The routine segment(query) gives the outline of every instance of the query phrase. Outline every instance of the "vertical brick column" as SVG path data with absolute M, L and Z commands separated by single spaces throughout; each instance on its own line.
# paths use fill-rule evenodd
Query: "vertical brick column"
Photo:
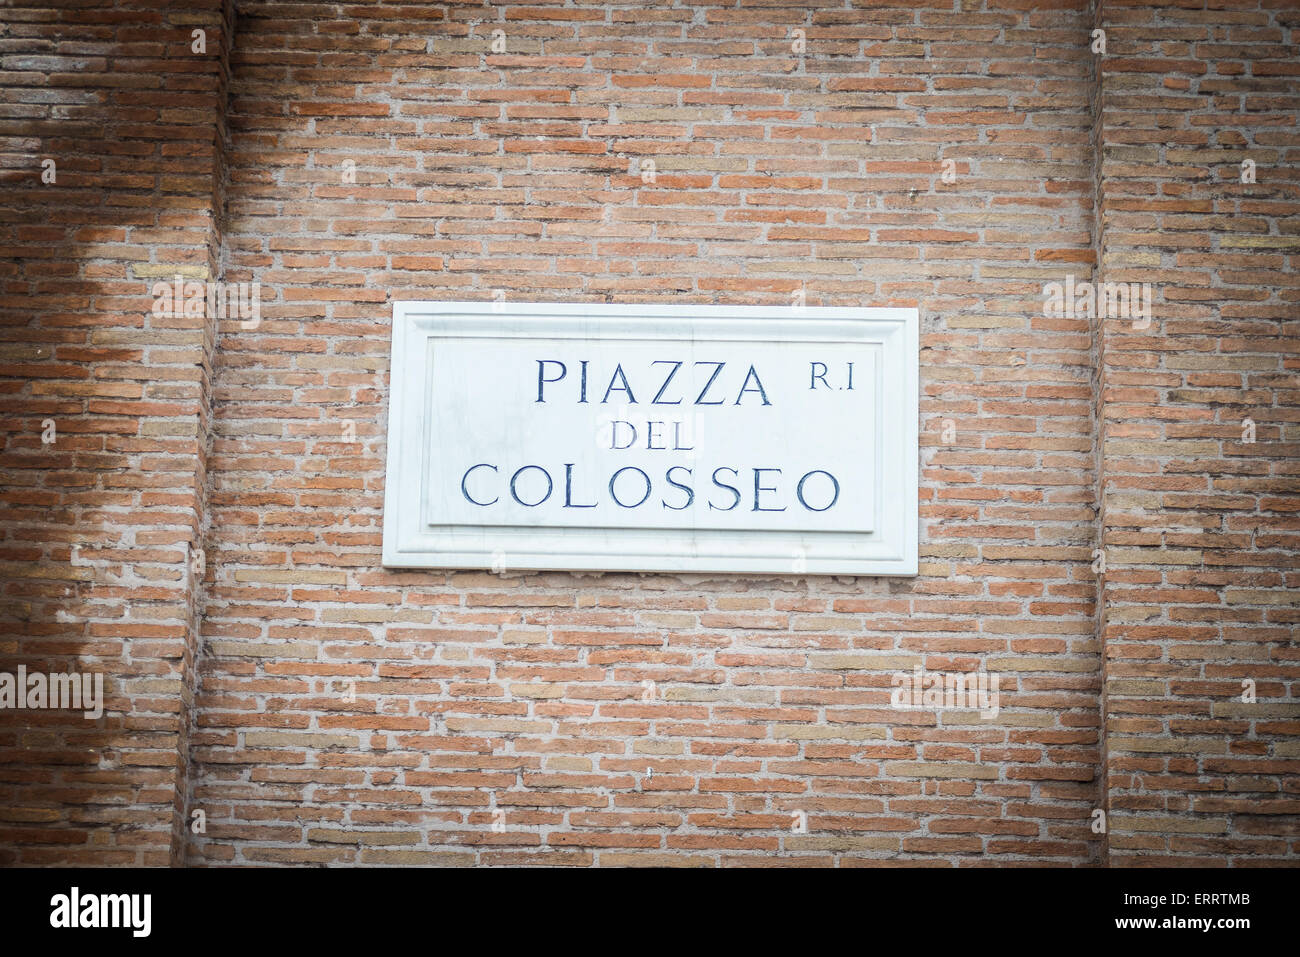
M 1149 328 L 1125 318 L 1106 318 L 1100 324 L 1101 539 L 1108 563 L 1102 594 L 1105 743 L 1110 862 L 1115 865 L 1276 863 L 1297 853 L 1300 755 L 1295 638 L 1300 612 L 1300 525 L 1297 521 L 1297 369 L 1300 365 L 1295 265 L 1300 243 L 1300 141 L 1296 43 L 1300 14 L 1292 4 L 1269 2 L 1208 7 L 1104 1 L 1097 16 L 1108 43 L 1100 64 L 1098 138 L 1101 280 L 1153 284 L 1153 316 Z M 1254 161 L 1254 182 L 1242 182 L 1245 160 Z
M 179 4 L 49 5 L 17 2 L 6 5 L 0 39 L 0 171 L 5 199 L 0 206 L 0 322 L 5 327 L 0 372 L 0 670 L 104 672 L 105 712 L 97 721 L 68 710 L 0 711 L 0 864 L 168 864 L 177 852 L 184 802 L 199 583 L 192 556 L 202 533 L 214 327 L 205 315 L 172 318 L 153 315 L 152 283 L 180 274 L 199 281 L 213 277 L 217 262 L 227 41 L 234 11 L 220 0 Z M 53 161 L 52 182 L 41 179 L 46 159 Z

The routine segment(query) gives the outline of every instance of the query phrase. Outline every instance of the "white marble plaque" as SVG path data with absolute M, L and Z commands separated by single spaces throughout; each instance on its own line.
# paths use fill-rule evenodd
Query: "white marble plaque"
M 395 304 L 382 562 L 390 567 L 730 572 L 782 574 L 911 575 L 917 572 L 918 320 L 915 309 L 403 302 Z

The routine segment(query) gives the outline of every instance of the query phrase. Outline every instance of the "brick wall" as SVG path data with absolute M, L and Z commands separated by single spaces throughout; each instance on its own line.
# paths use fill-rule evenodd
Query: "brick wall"
M 101 722 L 0 712 L 0 862 L 758 864 L 1292 863 L 1296 861 L 1296 349 L 1297 143 L 1295 20 L 1281 1 L 1209 8 L 1027 3 L 401 5 L 257 4 L 230 10 L 14 11 L 0 37 L 4 353 L 0 361 L 4 666 L 70 657 L 105 669 L 114 697 Z M 792 303 L 917 306 L 922 318 L 921 574 L 916 579 L 389 571 L 379 565 L 391 301 L 405 299 Z M 261 321 L 151 319 L 148 284 L 177 271 L 262 284 Z M 892 710 L 892 676 L 915 667 L 999 676 L 1000 714 Z M 1152 325 L 1045 314 L 1042 288 L 1067 277 L 1153 283 Z M 38 152 L 69 159 L 57 185 L 40 185 Z M 193 25 L 210 29 L 206 56 L 189 52 Z M 1257 160 L 1257 183 L 1237 182 L 1244 152 Z M 201 574 L 186 574 L 191 542 L 205 549 Z M 60 426 L 53 449 L 39 441 L 44 417 Z M 1257 443 L 1239 442 L 1245 415 L 1257 422 Z M 1241 703 L 1242 678 L 1257 682 L 1257 703 Z M 183 830 L 194 809 L 205 812 L 204 833 Z

